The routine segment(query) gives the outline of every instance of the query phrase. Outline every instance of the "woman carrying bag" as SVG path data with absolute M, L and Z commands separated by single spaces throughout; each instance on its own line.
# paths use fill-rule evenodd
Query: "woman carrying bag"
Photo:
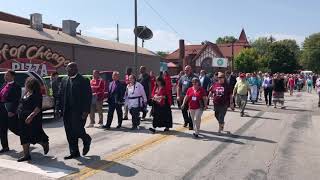
M 164 131 L 169 131 L 169 128 L 172 128 L 172 113 L 170 105 L 172 104 L 170 96 L 171 94 L 166 87 L 166 85 L 165 81 L 162 77 L 158 77 L 156 80 L 156 86 L 153 90 L 152 94 L 153 118 L 153 128 L 149 128 L 149 130 L 153 133 L 155 133 L 157 127 L 165 127 Z
M 200 80 L 197 78 L 193 78 L 192 80 L 192 84 L 193 86 L 188 89 L 182 105 L 181 107 L 183 108 L 187 105 L 185 104 L 188 103 L 189 111 L 191 118 L 193 122 L 193 126 L 194 132 L 193 134 L 195 138 L 198 138 L 199 134 L 200 127 L 201 123 L 201 118 L 204 110 L 207 109 L 207 97 L 205 89 L 204 90 L 201 86 Z

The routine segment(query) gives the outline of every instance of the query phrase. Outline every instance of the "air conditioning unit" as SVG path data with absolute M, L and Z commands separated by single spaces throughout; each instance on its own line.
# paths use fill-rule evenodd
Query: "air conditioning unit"
M 42 16 L 43 15 L 38 13 L 34 13 L 30 15 L 30 25 L 32 29 L 34 29 L 38 31 L 43 31 Z

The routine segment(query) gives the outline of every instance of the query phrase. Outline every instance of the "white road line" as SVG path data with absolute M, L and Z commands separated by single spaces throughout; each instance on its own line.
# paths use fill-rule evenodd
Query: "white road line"
M 32 164 L 23 162 L 19 162 L 11 160 L 0 159 L 0 167 L 8 169 L 11 169 L 26 172 L 37 174 L 52 178 L 60 178 L 64 176 L 68 175 L 74 172 L 74 171 L 50 167 L 45 166 L 37 165 Z

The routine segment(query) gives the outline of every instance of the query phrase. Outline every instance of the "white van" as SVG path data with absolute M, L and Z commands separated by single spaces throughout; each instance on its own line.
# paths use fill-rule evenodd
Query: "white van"
M 313 73 L 312 71 L 301 71 L 300 74 L 301 75 L 305 76 L 303 77 L 307 77 L 314 74 Z

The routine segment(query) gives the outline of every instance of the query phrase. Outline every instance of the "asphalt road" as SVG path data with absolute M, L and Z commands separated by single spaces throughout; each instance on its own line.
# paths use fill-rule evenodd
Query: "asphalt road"
M 203 116 L 201 136 L 198 140 L 193 138 L 192 132 L 182 127 L 182 116 L 178 109 L 173 109 L 174 121 L 174 127 L 172 131 L 167 133 L 160 131 L 155 134 L 149 133 L 147 129 L 151 126 L 151 120 L 143 121 L 140 130 L 130 131 L 131 121 L 125 121 L 121 130 L 113 129 L 107 131 L 97 128 L 86 129 L 93 139 L 91 150 L 86 157 L 66 161 L 62 158 L 69 153 L 62 121 L 48 120 L 44 123 L 45 130 L 50 139 L 50 153 L 46 156 L 42 156 L 43 150 L 39 145 L 32 146 L 32 161 L 28 163 L 17 163 L 16 159 L 21 155 L 22 148 L 19 144 L 19 138 L 11 133 L 9 134 L 10 153 L 0 156 L 0 179 L 117 179 L 200 179 L 216 180 L 232 179 L 237 180 L 241 179 L 264 180 L 271 179 L 300 180 L 304 179 L 313 180 L 319 179 L 320 165 L 320 111 L 317 107 L 317 98 L 315 94 L 297 93 L 293 97 L 286 96 L 286 110 L 265 106 L 262 102 L 255 105 L 249 104 L 245 117 L 240 118 L 238 110 L 234 112 L 230 111 L 227 114 L 225 128 L 232 134 L 217 135 L 218 125 L 211 110 L 206 111 Z M 113 128 L 117 125 L 114 120 Z

